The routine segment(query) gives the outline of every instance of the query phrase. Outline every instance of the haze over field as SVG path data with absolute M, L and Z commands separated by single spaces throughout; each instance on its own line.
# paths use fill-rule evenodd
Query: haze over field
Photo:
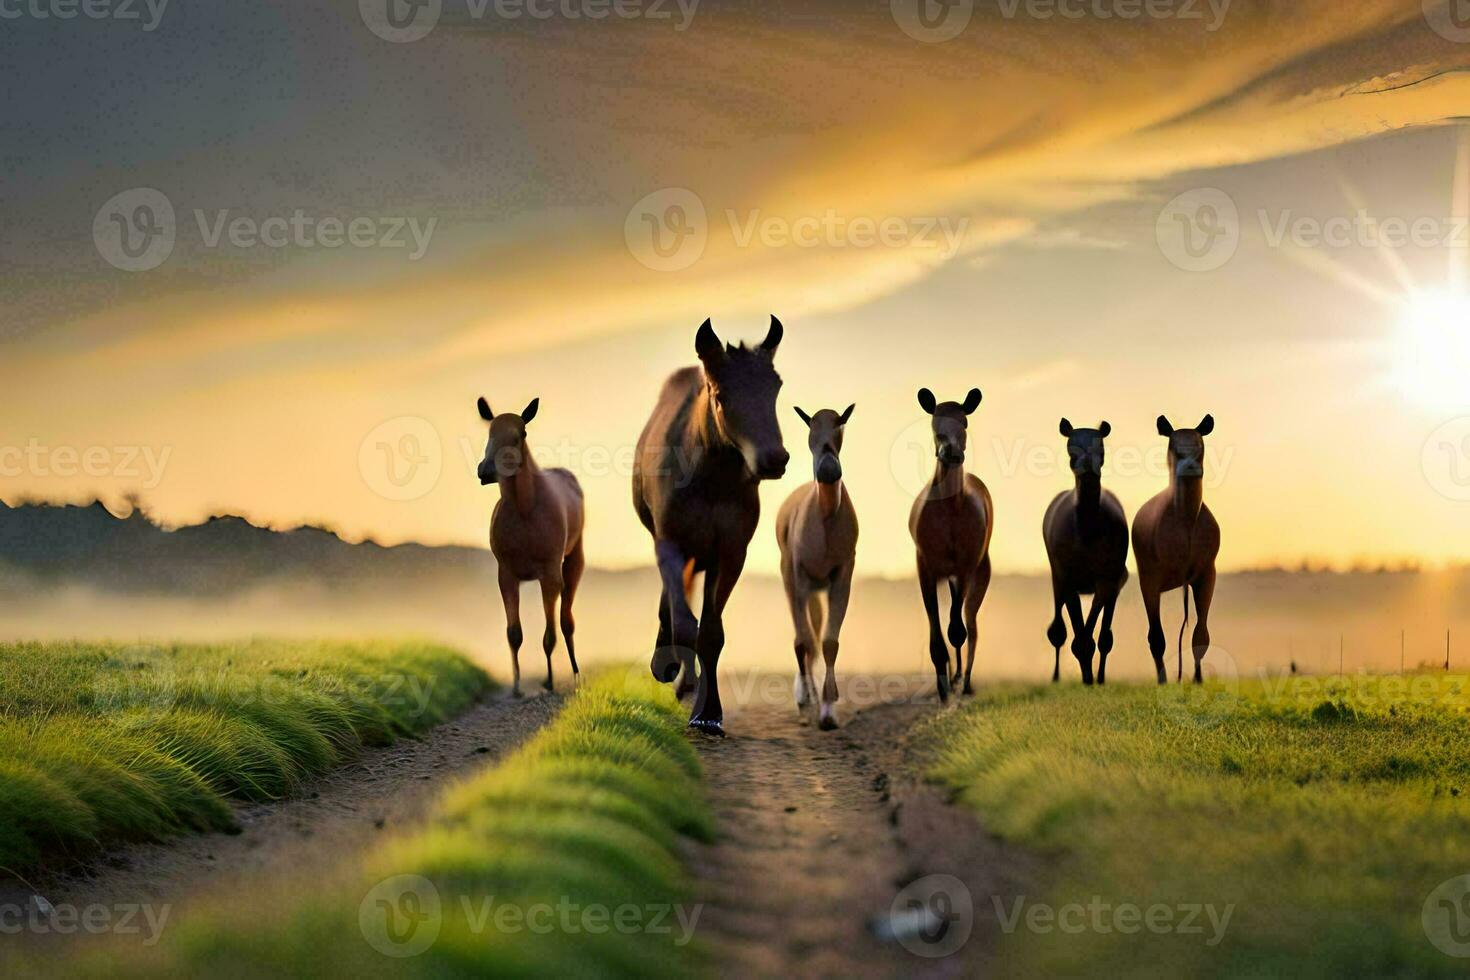
M 165 520 L 187 523 L 223 509 L 281 525 L 323 520 L 355 537 L 481 545 L 493 497 L 472 475 L 485 436 L 472 403 L 483 392 L 500 411 L 543 399 L 531 436 L 546 458 L 577 469 L 589 496 L 588 559 L 605 568 L 646 564 L 650 547 L 628 504 L 627 458 L 661 380 L 692 359 L 693 328 L 708 315 L 727 339 L 756 339 L 773 311 L 787 323 L 780 415 L 796 465 L 764 493 L 767 515 L 809 471 L 793 407 L 857 406 L 844 458 L 863 529 L 862 572 L 903 576 L 913 565 L 904 518 L 930 458 L 914 390 L 925 384 L 945 398 L 981 386 L 970 461 L 997 497 L 996 569 L 1004 574 L 1043 567 L 1037 528 L 1048 498 L 1068 485 L 1056 420 L 1113 423 L 1108 482 L 1132 512 L 1164 483 L 1152 421 L 1161 411 L 1181 425 L 1216 415 L 1207 498 L 1226 529 L 1221 565 L 1463 560 L 1470 465 L 1463 275 L 1470 182 L 1455 179 L 1459 118 L 1470 103 L 1470 50 L 1417 0 L 1238 0 L 1197 18 L 1056 20 L 982 1 L 961 33 L 941 43 L 912 36 L 887 7 L 819 2 L 699 5 L 691 21 L 477 20 L 455 5 L 426 38 L 400 45 L 373 35 L 352 0 L 312 5 L 283 0 L 240 7 L 173 5 L 150 31 L 32 18 L 6 22 L 7 53 L 32 92 L 6 115 L 7 191 L 0 203 L 0 286 L 5 292 L 0 498 L 143 492 Z M 110 200 L 140 186 L 163 194 L 177 220 L 170 254 L 155 270 L 124 272 L 99 251 Z M 691 199 L 698 254 L 669 268 L 636 232 Z M 1207 261 L 1170 244 L 1171 200 L 1208 187 L 1230 203 L 1194 213 Z M 397 228 L 398 246 L 323 246 L 322 220 Z M 776 554 L 767 516 L 747 567 L 773 573 Z M 69 82 L 81 73 L 127 79 L 101 95 Z M 235 236 L 235 219 L 266 234 Z

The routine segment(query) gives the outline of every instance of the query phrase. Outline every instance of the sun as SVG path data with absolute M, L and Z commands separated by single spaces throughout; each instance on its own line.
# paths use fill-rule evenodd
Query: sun
M 1400 382 L 1405 393 L 1411 400 L 1431 408 L 1452 408 L 1470 406 L 1470 294 L 1447 290 L 1415 292 L 1406 299 L 1399 323 L 1401 354 Z

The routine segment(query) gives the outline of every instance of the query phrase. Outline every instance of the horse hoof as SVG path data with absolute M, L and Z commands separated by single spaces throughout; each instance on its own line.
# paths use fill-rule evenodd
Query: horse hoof
M 950 688 L 947 678 L 941 678 L 938 682 L 938 695 L 941 703 L 945 703 L 949 700 Z
M 708 736 L 721 738 L 725 737 L 721 721 L 709 719 L 690 719 L 688 727 Z
M 513 687 L 510 693 L 513 698 L 523 698 L 523 693 L 518 686 L 517 687 Z
M 962 693 L 968 696 L 973 695 L 974 691 L 971 682 L 967 679 L 964 683 Z
M 839 726 L 834 710 L 824 707 L 819 717 L 818 726 L 820 730 L 827 731 L 836 730 Z

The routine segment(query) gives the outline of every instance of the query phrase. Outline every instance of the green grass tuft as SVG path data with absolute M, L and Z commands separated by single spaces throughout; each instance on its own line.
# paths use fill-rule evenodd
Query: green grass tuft
M 0 645 L 0 867 L 18 871 L 52 859 L 82 857 L 116 840 L 159 840 L 180 832 L 233 829 L 230 800 L 268 800 L 284 797 L 362 748 L 423 731 L 463 709 L 491 685 L 487 676 L 462 656 L 445 648 L 419 644 L 307 644 L 258 641 L 240 645 L 186 646 L 35 644 Z
M 1102 930 L 1087 922 L 1079 931 L 1028 928 L 1024 920 L 998 939 L 998 961 L 1007 973 L 1115 976 L 1138 972 L 1195 976 L 1463 975 L 1464 965 L 1432 944 L 1423 921 L 1426 900 L 1439 884 L 1470 870 L 1470 677 L 1420 675 L 1410 678 L 1281 678 L 1204 687 L 1004 688 L 983 694 L 964 710 L 936 718 L 920 737 L 937 747 L 931 774 L 979 811 L 988 830 L 1051 858 L 1043 883 L 1025 902 L 1053 907 L 1092 903 L 1234 908 L 1221 941 L 1205 917 L 1201 933 Z M 975 895 L 977 916 L 993 920 L 998 902 L 1011 915 L 1018 896 Z

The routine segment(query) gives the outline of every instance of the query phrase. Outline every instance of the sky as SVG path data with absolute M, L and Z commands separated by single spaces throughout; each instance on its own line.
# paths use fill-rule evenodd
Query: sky
M 652 545 L 630 507 L 630 453 L 664 376 L 693 360 L 693 333 L 707 316 L 726 340 L 760 340 L 772 313 L 785 323 L 779 414 L 794 464 L 762 492 L 765 514 L 747 568 L 775 570 L 772 514 L 811 471 L 796 412 L 856 403 L 842 457 L 862 528 L 860 572 L 909 574 L 908 506 L 933 464 L 918 387 L 952 398 L 981 387 L 968 462 L 996 497 L 996 571 L 1043 569 L 1039 524 L 1049 498 L 1071 486 L 1058 421 L 1113 425 L 1105 482 L 1131 513 L 1166 482 L 1155 416 L 1185 427 L 1213 413 L 1205 496 L 1223 528 L 1222 565 L 1467 561 L 1470 542 L 1470 302 L 1464 300 L 1470 156 L 1459 115 L 1470 102 L 1470 32 L 1435 2 L 960 0 L 952 4 L 715 3 L 599 5 L 599 0 L 430 2 L 401 30 L 383 18 L 383 1 L 136 4 L 123 16 L 58 18 L 51 0 L 0 8 L 0 65 L 24 87 L 0 112 L 0 499 L 122 500 L 131 493 L 171 524 L 231 511 L 279 527 L 322 522 L 355 539 L 482 544 L 497 492 L 474 479 L 486 436 L 474 398 L 511 412 L 540 397 L 530 436 L 544 464 L 573 468 L 588 493 L 588 559 L 602 567 L 646 564 Z

